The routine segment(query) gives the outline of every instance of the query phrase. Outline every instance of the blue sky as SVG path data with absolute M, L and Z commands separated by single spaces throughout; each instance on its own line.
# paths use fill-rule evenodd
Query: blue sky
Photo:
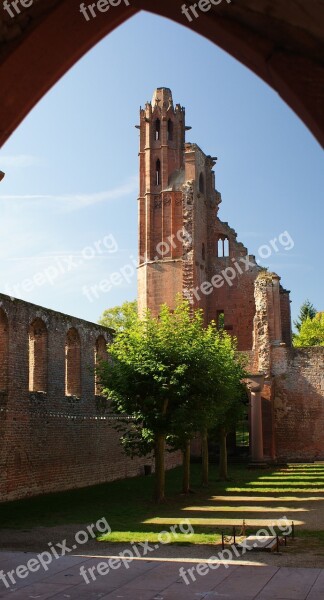
M 138 132 L 134 127 L 139 121 L 139 107 L 151 98 L 155 87 L 166 86 L 172 88 L 174 101 L 186 107 L 187 124 L 193 126 L 186 140 L 198 143 L 205 152 L 219 158 L 216 168 L 216 182 L 223 199 L 219 216 L 237 230 L 239 239 L 258 257 L 261 245 L 271 248 L 270 241 L 287 231 L 294 244 L 279 244 L 262 263 L 282 276 L 282 285 L 291 290 L 293 318 L 305 298 L 309 298 L 319 310 L 324 310 L 322 252 L 323 197 L 323 161 L 321 148 L 299 119 L 267 85 L 239 63 L 215 46 L 187 29 L 162 18 L 143 13 L 125 23 L 88 53 L 41 101 L 28 116 L 0 152 L 0 168 L 7 174 L 0 186 L 1 222 L 0 226 L 1 278 L 0 291 L 48 307 L 96 322 L 104 309 L 136 297 L 136 272 L 131 270 L 137 255 Z M 107 292 L 86 297 L 83 286 L 93 286 L 108 279 Z

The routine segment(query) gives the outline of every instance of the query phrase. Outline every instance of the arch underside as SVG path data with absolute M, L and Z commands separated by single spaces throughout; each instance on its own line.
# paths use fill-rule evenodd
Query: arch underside
M 180 10 L 184 0 L 131 0 L 129 8 L 122 0 L 120 6 L 87 21 L 80 15 L 80 0 L 35 0 L 30 8 L 24 9 L 13 19 L 4 12 L 1 3 L 0 16 L 0 147 L 4 143 L 28 113 L 55 83 L 91 48 L 114 29 L 141 10 L 146 10 L 171 19 L 190 28 L 215 43 L 253 71 L 272 87 L 303 121 L 320 143 L 324 143 L 324 65 L 322 37 L 324 18 L 324 7 L 322 3 L 310 0 L 306 3 L 299 0 L 234 0 L 230 3 L 224 1 L 189 22 Z M 189 0 L 187 6 L 193 4 Z

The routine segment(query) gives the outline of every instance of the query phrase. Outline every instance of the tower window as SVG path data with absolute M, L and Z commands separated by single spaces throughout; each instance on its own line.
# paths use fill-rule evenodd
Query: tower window
M 173 140 L 173 133 L 174 129 L 173 122 L 170 118 L 168 121 L 168 140 L 171 141 Z
M 155 124 L 155 139 L 156 141 L 160 140 L 161 126 L 161 124 L 160 119 L 156 119 Z
M 205 191 L 204 177 L 203 173 L 200 173 L 199 180 L 199 192 L 203 193 L 204 195 Z
M 206 244 L 202 243 L 202 260 L 205 261 L 206 256 L 205 245 Z
M 220 258 L 225 257 L 229 257 L 229 239 L 226 237 L 219 237 L 217 247 L 217 256 Z
M 156 184 L 158 187 L 161 183 L 161 163 L 159 159 L 156 162 Z

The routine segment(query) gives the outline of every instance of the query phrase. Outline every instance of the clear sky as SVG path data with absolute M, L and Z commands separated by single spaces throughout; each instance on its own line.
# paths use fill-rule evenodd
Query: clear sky
M 223 200 L 218 216 L 236 229 L 239 238 L 256 257 L 263 256 L 262 264 L 281 274 L 283 286 L 291 290 L 292 310 L 294 319 L 303 300 L 308 297 L 318 310 L 324 310 L 323 289 L 323 158 L 320 146 L 299 119 L 267 85 L 239 63 L 215 46 L 187 29 L 162 18 L 142 13 L 124 24 L 95 47 L 41 100 L 0 152 L 0 168 L 7 174 L 0 186 L 1 223 L 0 227 L 1 277 L 0 292 L 96 322 L 103 310 L 136 297 L 136 271 L 133 267 L 137 254 L 138 132 L 134 127 L 139 121 L 139 107 L 152 98 L 155 87 L 166 86 L 172 88 L 174 101 L 186 107 L 187 124 L 192 126 L 186 141 L 196 142 L 206 153 L 219 158 L 216 168 L 216 181 Z M 86 295 L 83 288 L 93 286 L 106 279 L 108 292 Z M 270 242 L 285 232 L 285 236 L 272 249 Z

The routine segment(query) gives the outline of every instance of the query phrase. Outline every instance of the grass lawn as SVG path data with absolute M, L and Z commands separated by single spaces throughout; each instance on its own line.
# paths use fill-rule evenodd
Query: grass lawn
M 101 536 L 100 540 L 114 542 L 145 541 L 156 542 L 161 531 L 170 531 L 170 527 L 189 519 L 195 533 L 190 536 L 179 532 L 177 536 L 172 536 L 172 543 L 214 543 L 220 541 L 222 528 L 229 533 L 234 525 L 241 526 L 244 518 L 249 532 L 254 532 L 261 527 L 266 527 L 285 517 L 296 524 L 296 535 L 315 540 L 324 545 L 324 464 L 291 465 L 263 470 L 249 470 L 243 465 L 229 467 L 229 482 L 219 482 L 215 465 L 211 467 L 210 486 L 206 490 L 200 487 L 200 466 L 195 464 L 192 468 L 192 486 L 196 493 L 185 496 L 179 494 L 181 479 L 181 469 L 177 468 L 167 473 L 167 485 L 168 503 L 156 506 L 151 500 L 153 477 L 141 477 L 104 484 L 87 488 L 32 498 L 0 505 L 0 528 L 29 529 L 39 526 L 47 527 L 68 524 L 92 524 L 104 516 L 112 529 L 110 536 Z

